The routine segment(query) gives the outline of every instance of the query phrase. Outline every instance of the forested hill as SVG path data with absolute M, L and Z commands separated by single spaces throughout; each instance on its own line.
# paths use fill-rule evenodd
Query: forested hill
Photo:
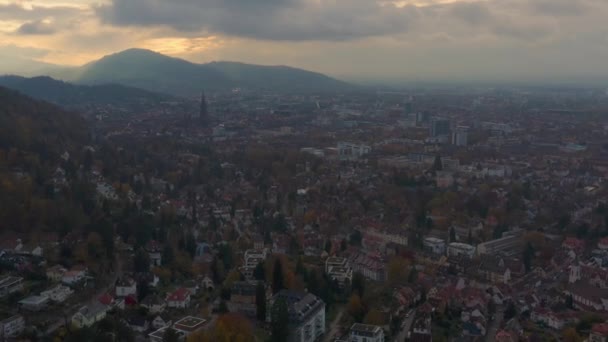
M 88 131 L 86 122 L 82 117 L 75 113 L 68 112 L 54 105 L 33 99 L 13 90 L 0 87 L 0 147 L 5 153 L 11 150 L 16 150 L 33 154 L 43 160 L 50 159 L 66 151 L 75 151 L 82 148 L 88 141 Z

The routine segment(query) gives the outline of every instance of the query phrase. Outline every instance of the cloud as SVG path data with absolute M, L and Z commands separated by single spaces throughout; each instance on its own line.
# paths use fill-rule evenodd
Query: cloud
M 16 33 L 23 35 L 50 35 L 56 33 L 56 28 L 49 23 L 41 20 L 37 20 L 35 21 L 27 22 L 22 25 L 17 29 Z
M 22 20 L 26 21 L 35 20 L 40 20 L 51 17 L 54 18 L 66 18 L 77 15 L 83 11 L 82 8 L 67 6 L 50 6 L 48 7 L 35 5 L 27 8 L 17 3 L 11 4 L 0 4 L 0 20 L 4 19 L 7 20 Z
M 383 3 L 373 0 L 187 0 L 113 0 L 111 4 L 98 7 L 96 11 L 105 23 L 126 26 L 168 26 L 180 31 L 195 31 L 266 40 L 289 41 L 306 41 L 310 40 L 329 41 L 339 41 L 394 34 L 406 32 L 416 13 L 412 6 L 399 7 L 391 3 Z

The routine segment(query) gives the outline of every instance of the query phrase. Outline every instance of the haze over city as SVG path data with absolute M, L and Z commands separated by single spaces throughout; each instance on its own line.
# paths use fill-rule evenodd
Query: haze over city
M 488 0 L 484 1 L 436 0 L 404 1 L 354 0 L 226 0 L 171 0 L 31 0 L 26 1 L 0 0 L 0 73 L 32 73 L 46 67 L 31 61 L 61 65 L 80 65 L 129 48 L 143 48 L 195 62 L 225 60 L 270 65 L 287 65 L 321 72 L 346 80 L 388 82 L 406 81 L 575 82 L 603 81 L 608 74 L 604 64 L 608 56 L 608 27 L 604 24 L 608 13 L 608 2 L 601 0 Z

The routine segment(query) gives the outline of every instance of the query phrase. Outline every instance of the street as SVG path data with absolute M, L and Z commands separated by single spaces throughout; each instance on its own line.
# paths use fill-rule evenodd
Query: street
M 402 323 L 400 332 L 394 337 L 394 341 L 397 342 L 404 342 L 407 337 L 408 333 L 411 329 L 416 313 L 416 309 L 412 309 L 409 315 Z

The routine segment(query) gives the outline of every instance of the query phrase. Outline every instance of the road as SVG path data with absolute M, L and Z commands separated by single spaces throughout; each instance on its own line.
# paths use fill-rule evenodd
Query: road
M 327 333 L 322 341 L 327 342 L 331 342 L 334 338 L 334 336 L 338 333 L 340 328 L 339 323 L 346 309 L 342 308 L 331 323 Z
M 504 318 L 504 307 L 501 305 L 497 307 L 496 312 L 494 316 L 494 320 L 490 322 L 490 323 L 487 330 L 485 341 L 489 342 L 494 341 L 497 333 L 500 328 L 501 325 Z
M 416 313 L 416 309 L 413 309 L 411 313 L 409 315 L 403 322 L 401 326 L 401 331 L 394 337 L 393 341 L 396 342 L 401 342 L 405 341 L 409 331 L 411 331 L 411 329 Z
M 117 256 L 115 259 L 116 268 L 114 272 L 112 277 L 106 286 L 101 289 L 86 303 L 81 303 L 75 304 L 68 308 L 63 310 L 63 316 L 58 318 L 54 323 L 50 324 L 46 331 L 44 332 L 43 336 L 48 336 L 52 334 L 62 326 L 66 324 L 66 319 L 70 321 L 72 316 L 85 304 L 91 304 L 97 301 L 99 297 L 108 292 L 113 288 L 119 278 L 123 275 L 123 271 L 122 262 L 120 256 Z

